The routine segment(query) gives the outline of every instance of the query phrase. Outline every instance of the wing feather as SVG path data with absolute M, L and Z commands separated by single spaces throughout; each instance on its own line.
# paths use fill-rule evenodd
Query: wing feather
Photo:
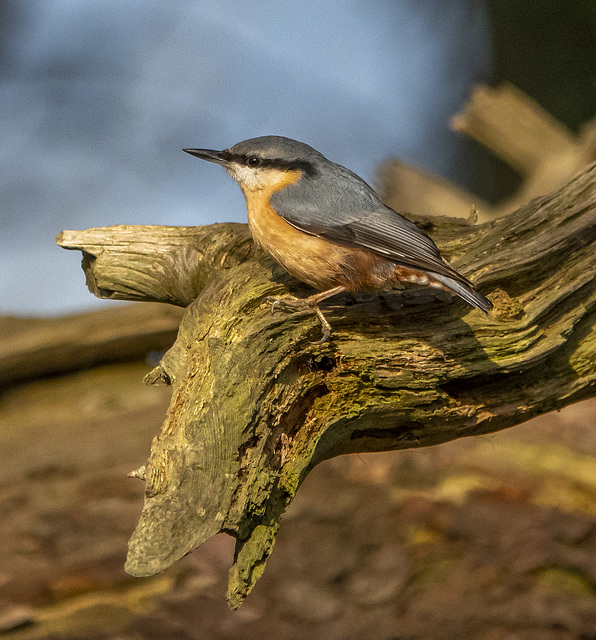
M 349 170 L 330 162 L 333 171 L 320 172 L 314 177 L 306 176 L 294 184 L 272 195 L 271 203 L 276 212 L 289 223 L 302 231 L 325 238 L 343 245 L 366 249 L 386 257 L 401 265 L 408 266 L 443 275 L 471 287 L 470 282 L 445 262 L 433 240 L 407 219 L 382 203 L 379 197 L 367 183 Z

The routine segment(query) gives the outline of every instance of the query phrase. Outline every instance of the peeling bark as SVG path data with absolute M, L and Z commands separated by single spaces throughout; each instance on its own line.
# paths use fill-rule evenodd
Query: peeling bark
M 309 471 L 322 460 L 346 453 L 395 450 L 432 445 L 467 436 L 494 432 L 595 394 L 596 384 L 596 288 L 593 271 L 596 240 L 596 168 L 594 164 L 557 192 L 537 199 L 507 217 L 476 226 L 462 220 L 439 218 L 418 220 L 457 269 L 472 279 L 496 306 L 489 318 L 457 301 L 427 289 L 331 298 L 324 308 L 335 330 L 329 343 L 317 347 L 308 344 L 320 331 L 317 319 L 309 312 L 271 315 L 262 302 L 266 296 L 288 293 L 307 296 L 309 292 L 251 244 L 245 225 L 216 225 L 198 228 L 148 227 L 112 227 L 59 234 L 60 246 L 83 251 L 88 285 L 97 296 L 121 299 L 164 301 L 186 307 L 176 342 L 146 381 L 172 384 L 172 399 L 160 435 L 153 440 L 149 461 L 136 474 L 146 480 L 145 502 L 140 522 L 130 541 L 126 570 L 133 575 L 148 576 L 162 570 L 220 531 L 237 538 L 235 561 L 230 573 L 228 602 L 237 609 L 263 572 L 282 515 Z

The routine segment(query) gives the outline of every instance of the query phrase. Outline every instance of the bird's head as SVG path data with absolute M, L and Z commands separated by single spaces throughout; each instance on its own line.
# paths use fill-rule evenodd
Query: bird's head
M 231 176 L 237 181 L 243 192 L 263 190 L 275 190 L 283 185 L 296 181 L 305 175 L 312 176 L 318 174 L 318 164 L 326 161 L 323 155 L 308 145 L 291 139 L 279 136 L 264 136 L 246 140 L 222 151 L 206 149 L 184 149 L 184 151 L 196 157 L 222 165 Z

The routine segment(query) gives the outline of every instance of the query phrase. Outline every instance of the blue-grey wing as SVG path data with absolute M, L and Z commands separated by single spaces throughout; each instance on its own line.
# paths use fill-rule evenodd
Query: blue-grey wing
M 443 260 L 434 242 L 411 222 L 385 205 L 371 187 L 355 174 L 341 166 L 330 163 L 334 166 L 330 172 L 322 172 L 312 177 L 306 176 L 293 185 L 273 194 L 271 201 L 272 206 L 279 215 L 296 228 L 341 244 L 369 250 L 401 264 L 446 276 L 468 285 L 468 281 Z

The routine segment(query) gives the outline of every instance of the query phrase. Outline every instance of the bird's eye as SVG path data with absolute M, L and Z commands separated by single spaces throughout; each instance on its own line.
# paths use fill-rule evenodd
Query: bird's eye
M 252 156 L 247 159 L 247 165 L 252 168 L 256 168 L 257 167 L 261 164 L 261 160 L 260 158 L 255 156 Z

